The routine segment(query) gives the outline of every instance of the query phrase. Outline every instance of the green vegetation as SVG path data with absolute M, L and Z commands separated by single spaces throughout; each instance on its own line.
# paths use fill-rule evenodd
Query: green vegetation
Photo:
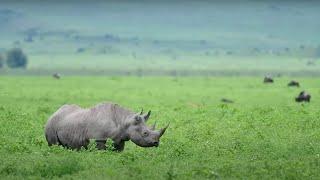
M 50 55 L 42 55 L 28 54 L 28 66 L 24 69 L 7 69 L 5 72 L 0 70 L 0 74 L 13 75 L 50 75 L 57 72 L 63 75 L 126 75 L 134 75 L 138 76 L 143 75 L 155 75 L 178 76 L 190 76 L 194 75 L 199 76 L 262 76 L 269 74 L 275 76 L 281 75 L 294 76 L 320 76 L 320 65 L 318 59 L 311 61 L 308 59 L 296 57 L 257 56 L 253 57 L 225 56 L 220 56 L 190 55 L 186 54 L 182 56 L 177 60 L 173 60 L 169 57 L 160 55 L 156 57 L 148 56 L 135 59 L 129 56 L 121 55 L 96 55 L 84 52 L 80 54 Z M 312 65 L 308 64 L 312 61 Z
M 2 77 L 0 79 L 0 148 L 0 179 L 22 179 L 55 178 L 60 177 L 67 179 L 108 179 L 204 179 L 208 178 L 265 179 L 319 179 L 320 157 L 320 136 L 319 105 L 320 87 L 318 78 L 297 78 L 301 83 L 302 88 L 288 88 L 286 85 L 290 79 L 285 77 L 275 79 L 275 84 L 263 84 L 261 78 L 232 77 L 208 78 L 132 77 L 65 77 L 60 80 L 56 80 L 49 77 Z M 48 147 L 44 137 L 44 125 L 48 117 L 62 105 L 66 103 L 75 103 L 85 107 L 89 107 L 104 101 L 113 101 L 138 112 L 141 108 L 153 110 L 149 124 L 157 120 L 160 127 L 170 121 L 171 125 L 162 139 L 158 148 L 141 148 L 128 141 L 124 152 L 120 153 L 109 151 L 96 151 L 92 145 L 89 150 L 73 151 L 57 147 Z M 294 102 L 294 97 L 303 89 L 307 90 L 312 95 L 311 104 L 299 104 Z M 224 104 L 220 102 L 220 98 L 228 98 L 234 100 L 235 104 Z
M 0 175 L 0 179 L 47 179 L 51 178 L 76 179 L 240 179 L 320 179 L 320 123 L 319 119 L 320 91 L 320 60 L 319 11 L 320 1 L 282 2 L 271 0 L 267 2 L 246 0 L 241 2 L 195 1 L 163 1 L 109 1 L 93 3 L 67 1 L 62 3 L 55 1 L 27 2 L 5 1 L 0 3 L 0 53 L 7 53 L 6 58 L 0 61 Z M 97 151 L 92 143 L 88 150 L 73 151 L 56 146 L 48 148 L 44 135 L 44 126 L 49 116 L 64 104 L 77 104 L 87 108 L 103 101 L 112 101 L 136 111 L 152 109 L 150 124 L 157 120 L 159 128 L 171 121 L 170 127 L 162 138 L 158 148 L 142 148 L 128 142 L 123 152 Z M 311 103 L 296 104 L 294 98 L 303 89 L 312 95 Z M 301 88 L 288 88 L 287 83 L 293 79 L 287 77 L 293 77 L 301 83 Z M 275 77 L 275 84 L 262 83 L 264 74 Z M 228 104 L 221 102 L 222 97 L 236 102 Z M 48 76 L 55 73 L 62 75 L 60 80 Z M 25 77 L 15 75 L 30 75 Z

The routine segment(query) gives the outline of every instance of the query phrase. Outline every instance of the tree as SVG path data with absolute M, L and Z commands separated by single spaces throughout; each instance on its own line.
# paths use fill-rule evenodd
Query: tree
M 27 64 L 27 57 L 20 48 L 16 48 L 9 50 L 7 53 L 7 63 L 8 67 L 13 68 L 25 68 Z
M 4 58 L 0 53 L 0 67 L 1 69 L 4 65 Z

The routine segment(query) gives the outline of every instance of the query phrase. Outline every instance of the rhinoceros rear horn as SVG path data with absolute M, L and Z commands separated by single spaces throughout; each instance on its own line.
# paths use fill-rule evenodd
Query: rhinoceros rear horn
M 149 110 L 148 113 L 144 114 L 143 116 L 146 122 L 148 120 L 151 114 L 151 110 Z
M 165 132 L 168 127 L 169 127 L 170 123 L 168 123 L 168 125 L 164 128 L 160 129 L 160 133 L 159 137 L 161 137 Z

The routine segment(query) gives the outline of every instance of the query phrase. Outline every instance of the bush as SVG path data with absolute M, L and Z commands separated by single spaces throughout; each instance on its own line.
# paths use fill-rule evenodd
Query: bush
M 25 68 L 27 64 L 27 57 L 23 52 L 22 50 L 18 48 L 16 48 L 9 50 L 7 53 L 7 63 L 8 67 L 13 68 Z
M 0 67 L 1 69 L 4 65 L 4 58 L 0 53 Z

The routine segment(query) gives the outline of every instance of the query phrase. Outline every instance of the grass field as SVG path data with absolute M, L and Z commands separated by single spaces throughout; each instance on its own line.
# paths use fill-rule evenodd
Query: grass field
M 86 179 L 195 179 L 217 178 L 230 179 L 320 179 L 320 135 L 319 106 L 320 86 L 318 78 L 297 78 L 301 82 L 302 88 L 289 88 L 285 85 L 291 79 L 284 77 L 275 80 L 274 84 L 264 85 L 261 78 L 249 77 L 186 78 L 154 77 L 66 77 L 60 80 L 55 80 L 49 77 L 19 77 L 1 76 L 0 81 L 0 159 L 0 179 L 39 179 L 43 178 Z M 152 110 L 150 125 L 157 119 L 159 128 L 171 121 L 169 129 L 163 137 L 158 148 L 144 148 L 138 147 L 131 142 L 127 142 L 124 151 L 120 153 L 109 151 L 96 151 L 92 145 L 89 150 L 73 151 L 58 147 L 48 147 L 44 135 L 44 126 L 48 117 L 62 105 L 66 103 L 75 103 L 85 107 L 89 107 L 104 101 L 112 101 L 138 112 L 141 108 Z M 294 102 L 294 98 L 300 91 L 305 89 L 312 95 L 311 104 L 298 104 Z M 224 104 L 219 101 L 222 97 L 234 100 L 235 104 Z
M 0 75 L 35 75 L 48 76 L 54 73 L 70 76 L 92 76 L 96 75 L 105 76 L 126 76 L 130 75 L 141 76 L 226 76 L 263 76 L 269 74 L 275 76 L 281 75 L 284 76 L 292 76 L 296 77 L 303 76 L 318 77 L 320 73 L 319 59 L 313 59 L 313 65 L 307 65 L 311 59 L 297 56 L 292 57 L 288 56 L 259 55 L 255 56 L 220 55 L 218 56 L 213 55 L 207 56 L 203 54 L 184 54 L 174 60 L 169 55 L 152 55 L 150 54 L 146 56 L 138 54 L 136 59 L 127 55 L 99 55 L 88 53 L 80 54 L 68 54 L 60 55 L 48 54 L 44 55 L 34 54 L 30 55 L 26 69 L 11 69 L 7 67 L 0 68 Z

